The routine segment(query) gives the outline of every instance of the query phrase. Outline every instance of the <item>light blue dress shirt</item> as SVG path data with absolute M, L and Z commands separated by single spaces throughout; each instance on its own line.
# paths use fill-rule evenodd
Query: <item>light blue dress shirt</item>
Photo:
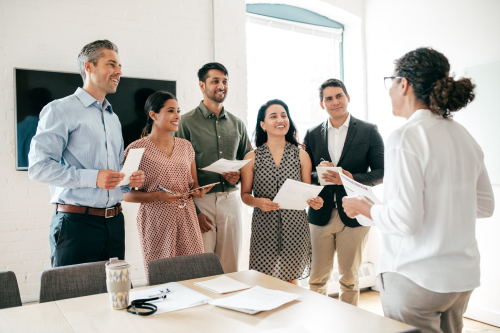
M 36 134 L 33 138 L 30 145 L 28 174 L 31 179 L 49 185 L 52 197 L 51 203 L 55 203 L 100 208 L 112 207 L 123 200 L 123 194 L 130 190 L 129 186 L 118 187 L 113 190 L 105 190 L 97 187 L 96 183 L 99 170 L 111 169 L 119 172 L 123 166 L 124 156 L 124 145 L 119 118 L 113 111 L 111 106 L 105 98 L 103 104 L 79 87 L 74 94 L 52 102 L 45 106 L 40 114 L 40 118 Z

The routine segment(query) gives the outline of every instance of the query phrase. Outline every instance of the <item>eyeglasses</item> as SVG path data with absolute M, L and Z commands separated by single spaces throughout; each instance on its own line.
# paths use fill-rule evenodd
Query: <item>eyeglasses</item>
M 389 90 L 390 90 L 393 84 L 393 80 L 396 79 L 401 79 L 404 77 L 395 76 L 397 77 L 384 77 L 384 84 L 386 89 Z

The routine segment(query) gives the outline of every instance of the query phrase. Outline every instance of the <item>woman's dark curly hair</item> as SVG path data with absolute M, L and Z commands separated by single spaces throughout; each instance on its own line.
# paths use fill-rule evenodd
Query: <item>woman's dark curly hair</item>
M 267 142 L 268 136 L 266 132 L 262 128 L 260 124 L 261 120 L 263 122 L 265 118 L 266 110 L 272 105 L 281 105 L 285 110 L 287 114 L 289 121 L 289 130 L 285 136 L 285 140 L 290 143 L 296 146 L 302 147 L 298 139 L 298 133 L 296 129 L 295 125 L 290 116 L 289 109 L 286 103 L 278 99 L 273 99 L 262 105 L 258 111 L 257 120 L 256 126 L 254 134 L 254 141 L 256 148 Z
M 469 78 L 461 78 L 457 80 L 449 76 L 450 66 L 447 58 L 441 53 L 431 48 L 419 48 L 406 54 L 395 61 L 395 71 L 398 76 L 405 77 L 413 87 L 416 98 L 426 104 L 433 113 L 442 116 L 446 118 L 451 116 L 450 112 L 458 111 L 474 100 L 475 96 L 473 91 L 475 86 Z

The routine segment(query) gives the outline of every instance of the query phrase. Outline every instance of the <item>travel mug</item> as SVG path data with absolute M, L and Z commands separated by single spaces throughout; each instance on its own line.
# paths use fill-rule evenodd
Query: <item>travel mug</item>
M 126 261 L 122 260 L 118 260 L 118 258 L 111 258 L 109 262 L 106 263 L 106 283 L 112 309 L 125 309 L 129 304 L 129 293 L 131 288 L 130 269 L 130 264 Z

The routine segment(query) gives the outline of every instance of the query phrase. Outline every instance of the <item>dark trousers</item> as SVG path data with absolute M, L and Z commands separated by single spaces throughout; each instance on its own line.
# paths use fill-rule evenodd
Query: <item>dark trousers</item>
M 122 213 L 114 217 L 110 218 L 81 214 L 58 212 L 56 211 L 52 218 L 49 237 L 51 252 L 51 264 L 53 268 L 63 266 L 108 260 L 114 257 L 124 260 L 125 248 L 125 236 L 124 217 Z

